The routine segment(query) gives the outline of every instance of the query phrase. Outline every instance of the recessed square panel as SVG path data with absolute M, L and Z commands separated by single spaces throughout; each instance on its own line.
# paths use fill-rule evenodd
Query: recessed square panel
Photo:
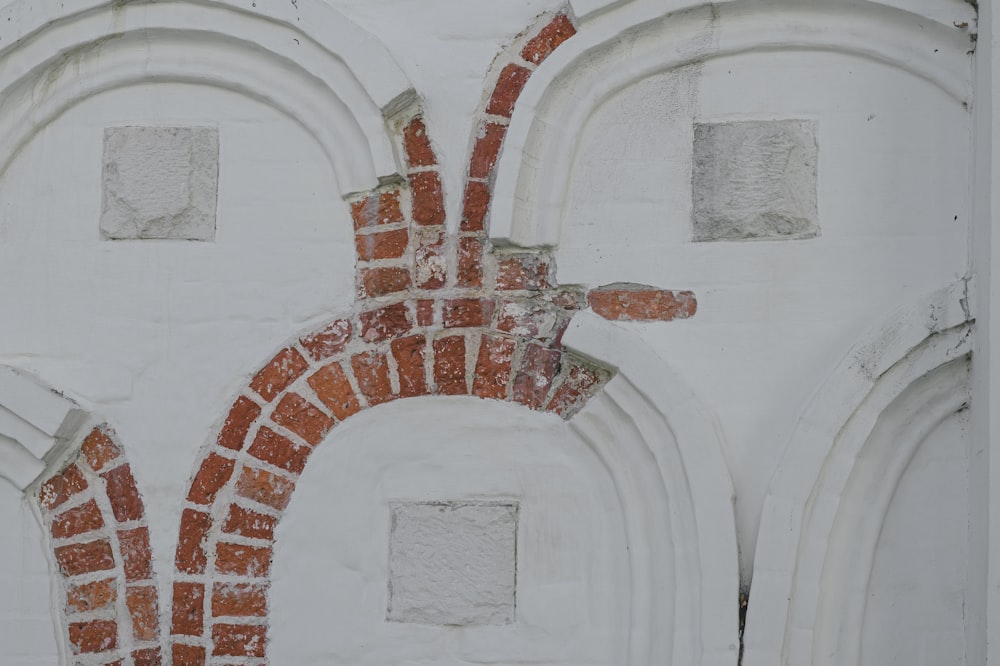
M 817 174 L 818 152 L 815 121 L 806 120 L 778 120 L 695 124 L 694 132 L 692 188 L 693 194 L 693 237 L 694 241 L 795 239 L 815 237 L 819 234 L 817 207 Z
M 517 503 L 455 501 L 430 503 L 395 503 L 391 505 L 388 619 L 392 621 L 442 625 L 495 625 L 513 623 L 515 611 Z
M 104 239 L 169 239 L 209 241 L 215 238 L 218 181 L 219 144 L 218 129 L 209 127 L 158 127 L 126 126 L 105 128 L 103 162 L 103 201 L 100 228 Z

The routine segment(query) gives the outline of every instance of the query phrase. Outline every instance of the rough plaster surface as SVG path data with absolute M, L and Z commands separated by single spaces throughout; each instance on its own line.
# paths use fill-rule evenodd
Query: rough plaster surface
M 110 239 L 163 239 L 211 241 L 215 238 L 219 159 L 219 130 L 211 127 L 154 127 L 126 126 L 106 128 L 104 135 L 103 199 L 100 227 L 103 238 Z
M 693 203 L 693 237 L 695 241 L 808 238 L 819 234 L 816 196 L 818 153 L 815 122 L 803 120 L 780 120 L 694 124 L 692 189 Z
M 514 621 L 515 604 L 517 504 L 509 503 L 455 501 L 427 503 L 397 503 L 392 506 L 389 563 L 389 606 L 387 616 L 392 621 L 450 625 L 504 624 Z

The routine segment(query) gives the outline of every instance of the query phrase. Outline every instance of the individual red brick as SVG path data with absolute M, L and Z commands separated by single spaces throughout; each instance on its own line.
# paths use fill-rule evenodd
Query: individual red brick
M 360 317 L 362 329 L 362 337 L 365 341 L 370 343 L 382 341 L 390 338 L 397 337 L 410 331 L 413 325 L 408 308 L 405 303 L 401 302 L 377 309 L 361 313 Z
M 548 411 L 554 412 L 565 419 L 569 418 L 581 409 L 601 384 L 602 378 L 595 370 L 579 365 L 574 365 L 565 378 L 545 408 Z
M 232 504 L 223 527 L 223 532 L 250 538 L 273 540 L 277 519 L 271 516 L 250 510 L 235 504 Z
M 92 430 L 84 440 L 81 446 L 81 450 L 88 464 L 94 471 L 99 472 L 109 463 L 121 455 L 121 450 L 114 442 L 104 428 L 100 427 Z
M 300 343 L 314 361 L 321 361 L 342 352 L 351 338 L 353 330 L 349 320 L 344 319 L 334 321 L 315 332 L 301 338 Z
M 64 503 L 73 496 L 86 489 L 89 485 L 76 464 L 70 466 L 44 483 L 40 489 L 39 501 L 45 508 L 50 510 Z
M 104 521 L 96 501 L 92 500 L 80 506 L 66 510 L 60 514 L 54 519 L 50 530 L 53 537 L 58 539 L 71 537 L 91 531 L 99 529 L 104 526 Z
M 466 377 L 466 348 L 464 336 L 451 336 L 433 340 L 434 357 L 434 375 L 438 393 L 448 395 L 459 395 L 468 393 Z
M 189 509 L 184 509 L 180 523 L 178 543 L 175 556 L 175 564 L 178 571 L 191 574 L 204 573 L 207 559 L 204 549 L 204 542 L 211 526 L 212 520 L 209 514 Z
M 382 232 L 356 235 L 355 239 L 357 258 L 362 261 L 369 261 L 381 259 L 392 259 L 401 257 L 406 251 L 409 241 L 409 232 L 405 228 Z
M 592 290 L 588 295 L 588 303 L 594 312 L 607 319 L 621 321 L 666 321 L 689 318 L 697 312 L 697 301 L 694 293 L 687 291 L 676 292 L 638 284 L 617 283 Z
M 267 616 L 267 605 L 266 586 L 258 584 L 215 583 L 213 590 L 212 603 L 212 617 L 254 616 L 261 617 Z
M 526 61 L 537 65 L 550 55 L 557 47 L 576 33 L 576 29 L 567 15 L 559 14 L 534 37 L 529 41 L 521 52 L 521 57 Z
M 160 648 L 148 648 L 146 649 L 134 650 L 132 653 L 133 662 L 134 666 L 162 666 L 162 657 Z M 177 666 L 181 666 L 180 662 L 174 662 Z
M 561 320 L 568 320 L 561 310 L 555 308 L 546 302 L 538 299 L 521 299 L 508 301 L 502 304 L 497 321 L 497 329 L 506 332 L 526 337 L 543 338 L 550 336 L 555 332 Z
M 201 636 L 204 631 L 204 611 L 205 587 L 202 583 L 188 582 L 174 582 L 173 589 L 171 634 L 178 635 Z
M 410 270 L 405 267 L 379 267 L 359 270 L 359 298 L 374 298 L 404 291 L 411 286 Z
M 410 179 L 410 184 L 413 197 L 413 220 L 415 224 L 424 226 L 439 225 L 444 224 L 445 220 L 444 200 L 440 177 L 436 172 L 428 171 L 411 174 Z
M 464 237 L 459 239 L 458 254 L 457 278 L 456 283 L 458 287 L 475 288 L 483 287 L 483 269 L 482 265 L 484 250 L 484 240 L 474 237 Z
M 559 371 L 561 356 L 560 352 L 532 343 L 526 346 L 512 390 L 512 400 L 533 409 L 540 409 L 543 404 L 555 377 Z
M 393 191 L 374 195 L 352 204 L 352 216 L 356 230 L 373 227 L 383 224 L 402 222 L 404 218 L 400 205 L 399 192 Z
M 445 238 L 444 232 L 438 231 L 428 233 L 424 229 L 414 254 L 414 263 L 417 287 L 424 289 L 439 289 L 445 285 L 447 276 L 447 264 Z
M 283 510 L 287 507 L 295 488 L 295 484 L 290 480 L 277 476 L 266 471 L 244 467 L 243 471 L 236 488 L 239 496 L 252 500 L 279 510 Z
M 360 410 L 360 404 L 342 367 L 336 363 L 332 363 L 315 372 L 307 381 L 320 400 L 334 415 L 337 419 L 342 421 Z
M 489 208 L 491 194 L 488 184 L 481 182 L 471 181 L 467 183 L 464 195 L 463 210 L 460 229 L 466 232 L 485 231 L 485 218 Z
M 292 441 L 263 426 L 259 431 L 248 453 L 255 458 L 295 474 L 299 474 L 303 471 L 311 451 L 309 447 L 295 445 Z
M 425 362 L 426 340 L 424 335 L 418 335 L 394 340 L 391 345 L 392 353 L 397 363 L 401 397 L 409 397 L 427 394 L 428 390 L 426 380 Z
M 112 507 L 113 512 L 117 521 L 122 522 L 138 520 L 142 518 L 144 513 L 143 504 L 134 480 L 130 467 L 126 464 L 118 467 L 101 475 L 106 484 L 107 495 Z
M 69 584 L 66 591 L 67 597 L 67 607 L 69 611 L 82 613 L 100 610 L 114 606 L 117 598 L 117 581 L 112 578 L 79 584 Z
M 142 527 L 130 530 L 122 530 L 117 533 L 120 546 L 126 580 L 130 582 L 151 579 L 152 575 L 151 553 L 148 528 Z
M 509 62 L 503 69 L 500 74 L 487 108 L 487 113 L 507 117 L 511 116 L 517 99 L 532 72 L 526 68 Z
M 174 666 L 204 666 L 206 659 L 206 652 L 204 647 L 179 644 L 175 643 L 172 647 L 172 657 Z
M 365 352 L 352 356 L 352 367 L 360 391 L 366 398 L 368 402 L 372 406 L 386 402 L 393 398 L 389 375 L 388 363 L 385 354 L 377 352 Z
M 104 539 L 94 541 L 57 547 L 53 550 L 61 573 L 65 576 L 71 576 L 99 571 L 111 570 L 115 567 L 113 552 L 109 541 Z
M 424 166 L 434 166 L 437 162 L 436 157 L 430 142 L 423 119 L 419 116 L 411 120 L 404 130 L 404 147 L 410 168 Z
M 116 649 L 118 645 L 118 638 L 117 623 L 110 620 L 97 620 L 89 622 L 74 622 L 69 625 L 69 637 L 75 654 L 89 653 L 98 653 Z
M 281 401 L 272 415 L 272 420 L 276 423 L 285 427 L 298 435 L 304 440 L 314 446 L 319 444 L 327 434 L 334 427 L 334 421 L 314 405 L 296 393 L 288 393 Z
M 258 547 L 222 542 L 218 542 L 216 552 L 216 569 L 219 573 L 243 576 L 252 578 L 267 577 L 270 569 L 271 551 L 270 547 Z
M 532 290 L 536 291 L 552 288 L 549 273 L 551 262 L 550 258 L 544 255 L 532 254 L 520 254 L 499 257 L 497 263 L 497 271 L 496 286 L 498 290 Z
M 251 388 L 269 403 L 290 385 L 308 369 L 308 364 L 299 352 L 293 348 L 289 347 L 282 350 L 262 369 L 256 375 L 250 383 Z
M 433 325 L 434 317 L 434 301 L 429 299 L 418 300 L 416 305 L 417 321 L 418 326 L 429 326 Z
M 158 600 L 157 589 L 151 585 L 142 587 L 128 587 L 126 594 L 127 605 L 132 620 L 133 634 L 136 641 L 152 641 L 158 639 Z
M 259 416 L 261 412 L 260 407 L 247 397 L 241 395 L 233 405 L 217 439 L 218 444 L 223 447 L 234 450 L 241 450 L 243 446 L 250 427 Z
M 473 394 L 479 397 L 502 400 L 506 398 L 507 390 L 511 375 L 512 359 L 516 345 L 513 339 L 496 336 L 484 335 L 480 346 L 473 385 Z
M 233 656 L 264 657 L 266 652 L 266 628 L 258 625 L 241 625 L 217 624 L 212 627 L 213 651 L 213 656 Z
M 191 484 L 187 498 L 188 500 L 197 504 L 211 504 L 219 490 L 226 484 L 231 477 L 235 466 L 235 461 L 211 452 L 203 461 Z
M 470 162 L 469 178 L 489 179 L 493 167 L 498 157 L 507 130 L 507 126 L 487 121 L 480 126 Z
M 442 310 L 444 328 L 459 328 L 488 326 L 492 320 L 495 304 L 492 299 L 456 299 L 444 301 Z

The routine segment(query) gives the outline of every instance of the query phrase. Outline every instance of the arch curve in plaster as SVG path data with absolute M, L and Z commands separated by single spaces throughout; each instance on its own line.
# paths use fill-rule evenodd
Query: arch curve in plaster
M 540 65 L 518 97 L 497 165 L 489 235 L 496 241 L 524 247 L 555 246 L 560 242 L 563 212 L 578 139 L 592 114 L 608 99 L 640 80 L 670 70 L 718 58 L 754 52 L 795 51 L 819 51 L 841 53 L 881 63 L 926 80 L 958 103 L 967 104 L 971 96 L 970 37 L 966 31 L 933 21 L 909 11 L 872 2 L 850 3 L 725 3 L 678 7 L 655 1 L 638 0 L 621 3 L 581 3 L 594 8 L 579 25 L 577 34 Z
M 0 76 L 0 174 L 7 169 L 21 147 L 38 131 L 75 104 L 101 92 L 145 82 L 181 82 L 215 86 L 236 91 L 276 108 L 303 126 L 315 139 L 331 162 L 342 196 L 370 189 L 384 179 L 398 177 L 401 168 L 385 121 L 414 102 L 417 97 L 396 63 L 376 39 L 320 0 L 300 0 L 296 3 L 261 3 L 259 8 L 231 1 L 199 2 L 191 0 L 151 3 L 124 3 L 93 0 L 20 0 L 0 11 L 0 58 L 5 64 Z
M 893 493 L 905 467 L 927 435 L 947 417 L 965 408 L 969 399 L 968 360 L 972 347 L 973 321 L 965 282 L 935 293 L 897 312 L 886 324 L 869 332 L 848 354 L 804 412 L 774 476 L 763 507 L 745 635 L 745 659 L 748 666 L 768 664 L 857 664 L 868 583 L 881 527 Z M 863 452 L 868 463 L 857 463 Z

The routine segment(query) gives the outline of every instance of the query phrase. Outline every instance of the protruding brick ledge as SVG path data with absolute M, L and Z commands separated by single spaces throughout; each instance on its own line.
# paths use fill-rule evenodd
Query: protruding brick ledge
M 588 304 L 593 311 L 606 319 L 620 321 L 668 321 L 693 317 L 697 310 L 697 301 L 694 293 L 689 291 L 671 291 L 645 285 L 630 283 L 615 283 L 591 290 L 587 297 Z

